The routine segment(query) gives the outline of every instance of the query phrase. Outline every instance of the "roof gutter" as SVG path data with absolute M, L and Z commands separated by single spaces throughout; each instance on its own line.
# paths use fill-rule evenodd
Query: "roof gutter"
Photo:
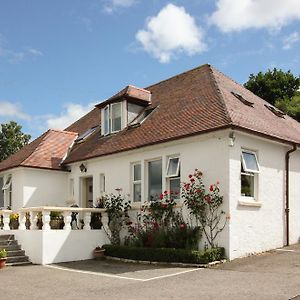
M 296 151 L 297 150 L 297 146 L 298 145 L 294 144 L 292 149 L 291 149 L 286 152 L 285 159 L 285 178 L 285 189 L 286 193 L 285 198 L 285 205 L 286 223 L 286 246 L 289 246 L 289 214 L 290 210 L 289 203 L 289 182 L 290 164 L 289 165 L 290 158 L 290 154 Z

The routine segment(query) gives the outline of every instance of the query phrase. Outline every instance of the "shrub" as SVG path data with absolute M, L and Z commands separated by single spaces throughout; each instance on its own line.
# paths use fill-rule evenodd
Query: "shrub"
M 164 248 L 144 248 L 124 246 L 108 245 L 101 246 L 106 250 L 105 255 L 115 257 L 142 261 L 163 262 L 193 263 L 198 264 L 206 264 L 210 262 L 220 260 L 225 258 L 225 252 L 224 248 L 218 248 L 208 249 L 204 251 L 188 250 L 184 249 Z
M 7 256 L 7 251 L 5 249 L 1 249 L 3 250 L 0 250 L 0 259 L 6 258 Z

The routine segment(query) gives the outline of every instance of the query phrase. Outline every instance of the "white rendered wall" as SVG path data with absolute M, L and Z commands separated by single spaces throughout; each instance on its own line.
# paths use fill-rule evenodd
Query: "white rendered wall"
M 230 214 L 231 218 L 230 223 L 230 259 L 248 255 L 253 253 L 257 253 L 283 246 L 286 242 L 285 227 L 285 154 L 291 147 L 286 146 L 251 136 L 236 133 L 235 145 L 230 150 Z M 257 201 L 261 202 L 261 207 L 240 205 L 238 201 L 242 200 L 240 194 L 240 184 L 241 150 L 246 149 L 256 151 L 258 158 L 261 170 L 258 176 L 258 196 Z M 290 187 L 291 193 L 291 242 L 296 242 L 300 234 L 300 211 L 299 198 L 300 166 L 299 151 L 297 151 L 297 164 L 295 159 L 290 160 L 294 171 L 292 175 Z
M 155 159 L 162 158 L 163 168 L 163 172 L 165 172 L 167 163 L 167 157 L 173 155 L 179 155 L 181 160 L 181 181 L 188 181 L 188 174 L 193 173 L 196 167 L 204 173 L 203 179 L 207 187 L 218 180 L 220 181 L 221 194 L 224 196 L 224 202 L 223 211 L 229 212 L 228 196 L 229 178 L 229 163 L 228 159 L 229 153 L 229 146 L 228 131 L 221 132 L 199 136 L 148 147 L 141 149 L 93 159 L 83 162 L 87 168 L 87 173 L 80 173 L 79 166 L 82 162 L 72 164 L 69 179 L 74 178 L 74 199 L 81 207 L 81 197 L 80 178 L 93 176 L 93 198 L 95 203 L 97 198 L 101 196 L 100 189 L 100 174 L 105 174 L 106 190 L 106 194 L 112 193 L 116 194 L 116 188 L 122 188 L 123 195 L 132 194 L 131 179 L 131 164 L 135 162 L 141 162 L 142 166 L 142 201 L 147 200 L 147 161 Z M 228 248 L 228 225 L 218 240 L 218 245 Z M 166 180 L 163 180 L 163 191 L 166 190 Z
M 22 248 L 29 257 L 32 263 L 37 264 L 43 264 L 41 265 L 63 262 L 84 260 L 93 258 L 93 251 L 97 245 L 98 246 L 109 243 L 106 235 L 103 230 L 51 230 L 47 231 L 39 230 L 12 230 L 8 231 L 5 231 L 5 234 L 14 234 Z
M 68 192 L 67 188 L 68 178 L 67 172 L 29 168 L 15 168 L 15 169 L 7 171 L 1 174 L 12 174 L 12 210 L 17 210 L 23 207 L 50 206 L 67 206 L 68 198 L 67 199 Z
M 300 150 L 298 150 L 290 155 L 290 244 L 300 243 Z

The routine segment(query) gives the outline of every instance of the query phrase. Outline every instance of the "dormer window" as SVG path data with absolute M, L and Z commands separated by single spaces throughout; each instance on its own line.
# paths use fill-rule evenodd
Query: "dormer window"
M 119 103 L 113 103 L 106 106 L 103 110 L 103 120 L 104 118 L 102 134 L 106 135 L 120 131 L 122 128 L 122 102 L 117 102 Z
M 114 132 L 120 131 L 122 126 L 122 103 L 115 103 L 111 104 L 111 130 L 112 134 Z
M 115 95 L 103 102 L 95 106 L 101 109 L 101 134 L 105 136 L 114 133 L 118 132 L 122 130 L 136 118 L 143 110 L 143 109 L 151 104 L 151 94 L 149 91 L 139 88 L 131 86 L 127 86 L 127 87 L 119 92 Z

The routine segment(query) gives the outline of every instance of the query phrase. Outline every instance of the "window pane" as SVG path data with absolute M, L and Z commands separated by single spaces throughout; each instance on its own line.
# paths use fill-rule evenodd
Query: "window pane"
M 256 159 L 256 157 L 254 153 L 244 152 L 242 152 L 243 158 L 245 165 L 244 167 L 245 171 L 249 171 L 249 172 L 253 171 L 254 172 L 258 172 L 259 170 L 258 163 Z
M 175 199 L 179 199 L 180 197 L 180 178 L 178 177 L 179 178 L 174 178 L 170 179 L 170 193 L 172 198 Z
M 148 173 L 149 172 L 148 176 L 149 180 L 149 200 L 152 201 L 159 200 L 160 195 L 162 192 L 162 160 L 159 160 L 155 161 L 149 162 L 148 168 L 149 167 Z
M 244 196 L 250 197 L 254 197 L 254 176 L 250 175 L 246 175 L 242 174 L 241 177 L 241 195 Z
M 141 164 L 135 164 L 134 167 L 134 181 L 142 180 L 141 179 Z
M 136 202 L 141 202 L 141 184 L 139 183 L 135 183 L 133 186 L 133 201 Z
M 117 131 L 121 130 L 121 103 L 116 103 L 118 104 L 114 104 L 111 106 L 112 114 L 111 116 L 112 120 L 112 131 Z
M 109 109 L 108 107 L 104 109 L 104 134 L 108 134 L 109 132 Z
M 169 161 L 168 165 L 167 176 L 178 176 L 178 175 L 177 171 L 179 162 L 179 158 L 170 158 Z

